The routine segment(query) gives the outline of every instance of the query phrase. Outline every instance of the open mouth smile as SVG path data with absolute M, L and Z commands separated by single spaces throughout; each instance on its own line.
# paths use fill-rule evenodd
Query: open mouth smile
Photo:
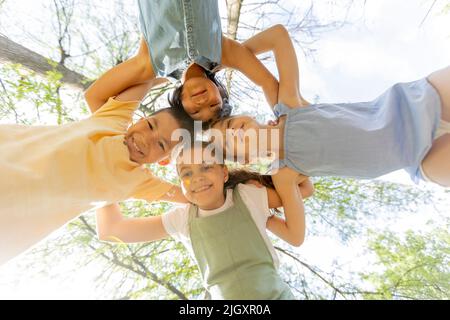
M 198 193 L 208 190 L 212 187 L 212 184 L 208 185 L 206 185 L 198 188 L 192 191 L 194 193 Z
M 131 137 L 131 144 L 133 148 L 134 148 L 137 153 L 138 153 L 142 156 L 146 155 L 142 152 L 142 151 L 138 146 L 134 138 L 135 137 Z
M 207 93 L 207 90 L 203 90 L 201 91 L 196 93 L 191 96 L 192 97 L 197 97 Z

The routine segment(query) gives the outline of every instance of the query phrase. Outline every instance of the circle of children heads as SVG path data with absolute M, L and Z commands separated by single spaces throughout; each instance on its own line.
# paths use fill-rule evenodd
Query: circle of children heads
M 245 164 L 255 163 L 262 158 L 269 158 L 278 151 L 279 138 L 280 134 L 277 129 L 259 124 L 256 120 L 249 116 L 242 115 L 230 116 L 232 108 L 228 101 L 229 97 L 223 85 L 210 73 L 206 73 L 207 77 L 195 77 L 188 80 L 176 88 L 169 98 L 170 107 L 156 111 L 150 116 L 142 119 L 128 129 L 125 140 L 130 152 L 130 159 L 140 164 L 149 163 L 156 163 L 165 164 L 176 158 L 180 150 L 175 148 L 178 144 L 185 150 L 200 142 L 209 142 L 209 146 L 203 149 L 203 154 L 190 159 L 200 165 L 204 159 L 210 159 L 212 153 L 216 155 L 216 159 L 222 159 L 222 165 L 225 160 Z

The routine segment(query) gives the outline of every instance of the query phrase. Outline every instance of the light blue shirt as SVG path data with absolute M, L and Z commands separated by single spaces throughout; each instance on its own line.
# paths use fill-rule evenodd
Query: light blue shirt
M 183 72 L 191 62 L 195 62 L 207 70 L 215 72 L 221 63 L 221 46 L 222 36 L 221 23 L 217 0 L 138 0 L 140 27 L 149 48 L 154 70 L 158 77 L 164 77 L 172 80 L 179 80 Z
M 291 109 L 282 104 L 275 105 L 275 116 L 287 115 L 284 136 L 285 159 L 280 160 L 278 167 L 288 166 L 307 176 L 336 176 L 366 179 L 377 177 L 399 169 L 405 169 L 416 184 L 421 177 L 419 168 L 423 159 L 431 147 L 441 116 L 441 102 L 438 94 L 427 79 L 406 83 L 399 83 L 391 87 L 373 101 L 357 103 L 317 104 L 302 108 Z

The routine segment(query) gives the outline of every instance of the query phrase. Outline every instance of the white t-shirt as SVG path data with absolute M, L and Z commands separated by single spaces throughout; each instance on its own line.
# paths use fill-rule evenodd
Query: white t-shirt
M 258 187 L 254 185 L 239 184 L 237 187 L 244 202 L 248 209 L 272 256 L 276 269 L 279 265 L 279 260 L 272 243 L 267 234 L 266 229 L 267 221 L 270 215 L 267 192 L 265 187 Z M 190 238 L 188 219 L 189 219 L 189 210 L 190 204 L 176 207 L 162 216 L 162 221 L 166 232 L 176 240 L 182 243 L 194 258 L 192 246 Z M 205 210 L 199 209 L 198 213 L 200 218 L 218 213 L 230 208 L 233 204 L 232 189 L 227 190 L 226 199 L 224 203 L 220 208 L 212 210 Z

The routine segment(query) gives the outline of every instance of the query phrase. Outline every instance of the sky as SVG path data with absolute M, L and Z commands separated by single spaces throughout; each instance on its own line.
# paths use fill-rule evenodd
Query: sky
M 440 15 L 443 1 L 438 1 L 423 23 L 432 1 L 416 0 L 368 0 L 364 10 L 356 7 L 349 14 L 350 24 L 335 31 L 323 34 L 314 45 L 316 49 L 314 56 L 305 57 L 299 47 L 297 51 L 301 78 L 301 91 L 306 99 L 311 101 L 318 95 L 321 102 L 347 102 L 366 101 L 374 98 L 394 83 L 412 81 L 424 77 L 433 71 L 450 64 L 450 22 L 449 15 Z M 28 298 L 57 299 L 85 299 L 95 298 L 95 293 L 92 288 L 93 276 L 101 265 L 88 266 L 84 271 L 73 275 L 73 283 L 58 283 L 42 276 L 26 276 L 23 280 L 16 274 L 15 270 L 20 261 L 20 257 L 0 268 L 0 299 Z M 354 253 L 336 243 L 332 238 L 308 238 L 303 246 L 295 250 L 310 262 L 327 267 L 331 267 L 334 259 L 338 257 L 343 261 L 356 261 Z M 316 13 L 323 21 L 343 14 L 337 8 L 330 9 L 329 1 L 314 1 Z M 407 229 L 423 225 L 424 219 L 430 216 L 405 217 L 404 221 L 397 224 L 396 231 L 401 232 Z M 397 172 L 381 178 L 401 183 L 411 184 L 405 173 Z M 62 272 L 74 262 L 69 257 L 65 263 L 58 264 L 58 273 Z M 30 0 L 20 0 L 18 6 L 32 8 L 35 2 Z M 447 202 L 440 210 L 444 211 L 450 208 Z M 333 254 L 317 254 L 317 252 L 333 252 Z M 225 1 L 220 1 L 223 13 Z M 433 210 L 429 208 L 423 208 L 424 212 Z M 26 28 L 27 20 L 22 20 Z M 443 191 L 436 188 L 436 192 Z
M 394 83 L 412 81 L 425 77 L 432 72 L 450 64 L 450 20 L 448 15 L 439 15 L 443 1 L 438 1 L 425 20 L 431 1 L 416 0 L 410 1 L 403 0 L 383 1 L 367 1 L 364 10 L 355 8 L 348 18 L 356 22 L 336 31 L 325 34 L 319 41 L 317 53 L 312 61 L 306 58 L 297 50 L 301 72 L 301 88 L 307 100 L 312 98 L 316 95 L 320 96 L 320 102 L 352 102 L 372 100 Z M 404 171 L 397 171 L 379 179 L 406 184 L 413 184 Z M 327 8 L 326 1 L 318 1 L 319 10 L 332 15 Z

